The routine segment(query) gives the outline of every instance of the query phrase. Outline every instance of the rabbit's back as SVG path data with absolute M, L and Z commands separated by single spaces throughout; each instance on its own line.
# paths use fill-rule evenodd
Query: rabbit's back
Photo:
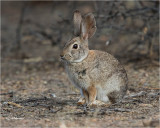
M 88 57 L 89 68 L 89 72 L 90 78 L 96 81 L 103 81 L 104 79 L 104 82 L 108 79 L 113 75 L 116 74 L 122 77 L 124 77 L 126 74 L 125 69 L 123 67 L 116 58 L 115 58 L 110 54 L 106 52 L 95 50 L 90 50 L 90 55 Z M 89 59 L 90 59 L 92 60 L 89 61 Z M 86 63 L 87 65 L 87 62 Z

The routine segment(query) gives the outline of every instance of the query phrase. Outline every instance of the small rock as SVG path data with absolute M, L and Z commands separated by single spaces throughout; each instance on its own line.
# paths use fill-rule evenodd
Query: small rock
M 43 81 L 44 84 L 47 84 L 47 81 Z
M 111 43 L 110 42 L 108 39 L 106 42 L 106 46 L 107 46 Z
M 58 97 L 53 93 L 49 95 L 51 95 L 51 97 L 55 97 L 53 98 Z

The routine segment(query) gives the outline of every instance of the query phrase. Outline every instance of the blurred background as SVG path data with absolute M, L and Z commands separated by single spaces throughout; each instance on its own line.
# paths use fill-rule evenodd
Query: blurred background
M 58 2 L 53 1 L 47 2 L 31 2 L 33 1 L 15 2 L 8 1 L 6 2 L 2 2 L 1 17 L 1 40 L 2 62 L 2 71 L 6 68 L 11 70 L 10 67 L 14 67 L 13 70 L 17 69 L 26 71 L 27 70 L 32 70 L 32 68 L 36 70 L 49 69 L 50 71 L 50 67 L 62 67 L 62 66 L 59 60 L 59 54 L 63 47 L 65 43 L 72 37 L 73 31 L 73 25 L 72 18 L 74 10 L 78 9 L 84 14 L 89 12 L 93 12 L 95 16 L 97 24 L 97 31 L 94 37 L 89 40 L 89 45 L 90 49 L 96 49 L 106 51 L 112 54 L 118 58 L 122 63 L 135 62 L 145 60 L 144 64 L 151 63 L 156 65 L 158 64 L 159 46 L 159 1 L 105 1 L 101 2 L 95 1 L 82 1 L 84 2 L 78 1 L 79 2 L 73 1 Z M 31 66 L 23 68 L 17 64 L 29 65 Z M 5 67 L 3 67 L 4 62 Z

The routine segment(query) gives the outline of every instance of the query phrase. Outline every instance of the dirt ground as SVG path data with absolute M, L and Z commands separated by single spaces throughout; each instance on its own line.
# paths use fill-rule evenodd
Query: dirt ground
M 154 66 L 140 67 L 137 65 L 142 65 L 141 62 L 137 63 L 129 63 L 125 65 L 128 74 L 129 80 L 129 90 L 127 94 L 122 102 L 118 104 L 105 107 L 86 108 L 82 106 L 78 106 L 76 103 L 80 95 L 78 90 L 71 85 L 64 70 L 61 65 L 53 68 L 53 64 L 48 62 L 35 62 L 21 61 L 19 62 L 11 60 L 9 61 L 7 60 L 2 62 L 2 73 L 1 100 L 1 126 L 4 127 L 63 127 L 61 128 L 69 127 L 126 127 L 159 126 L 158 118 L 159 120 L 159 102 L 158 102 L 160 93 L 158 85 L 159 79 L 158 71 L 158 67 Z M 41 67 L 45 67 L 44 69 Z

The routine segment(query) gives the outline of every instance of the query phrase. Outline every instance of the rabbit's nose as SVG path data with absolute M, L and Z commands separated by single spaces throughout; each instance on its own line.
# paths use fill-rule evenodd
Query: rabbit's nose
M 60 54 L 60 57 L 63 58 L 64 58 L 64 54 Z

